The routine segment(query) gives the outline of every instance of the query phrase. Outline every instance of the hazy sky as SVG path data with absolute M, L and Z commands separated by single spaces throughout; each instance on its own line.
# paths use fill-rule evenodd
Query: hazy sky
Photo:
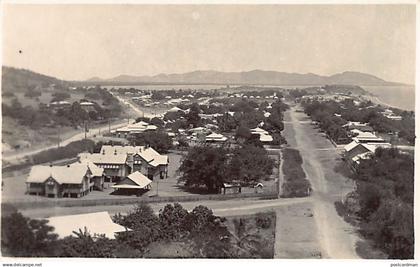
M 257 69 L 328 75 L 349 70 L 369 73 L 390 81 L 414 83 L 415 75 L 415 6 L 389 5 L 316 5 L 265 5 L 242 6 L 220 5 L 33 5 L 5 5 L 3 12 L 3 64 L 28 69 L 69 80 L 86 79 L 95 76 L 110 78 L 121 74 L 142 75 L 154 75 L 160 73 L 180 73 L 196 70 L 245 71 Z

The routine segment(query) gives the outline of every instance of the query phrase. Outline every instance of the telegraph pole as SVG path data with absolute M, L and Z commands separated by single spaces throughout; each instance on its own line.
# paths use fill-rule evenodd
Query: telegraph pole
M 86 141 L 87 137 L 87 124 L 85 119 L 84 124 L 84 128 L 85 136 L 84 138 Z
M 58 147 L 60 147 L 60 127 L 58 127 Z

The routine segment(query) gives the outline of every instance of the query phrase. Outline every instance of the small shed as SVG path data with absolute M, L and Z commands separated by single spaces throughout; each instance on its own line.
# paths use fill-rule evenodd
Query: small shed
M 133 195 L 133 194 L 138 195 L 140 195 L 146 192 L 152 188 L 151 183 L 152 185 L 152 180 L 151 180 L 144 175 L 138 171 L 137 171 L 133 173 L 124 178 L 118 183 L 112 186 L 115 190 L 114 192 L 118 194 Z
M 237 194 L 241 193 L 241 186 L 238 184 L 233 184 L 223 183 L 222 187 L 221 188 L 221 193 L 226 194 Z

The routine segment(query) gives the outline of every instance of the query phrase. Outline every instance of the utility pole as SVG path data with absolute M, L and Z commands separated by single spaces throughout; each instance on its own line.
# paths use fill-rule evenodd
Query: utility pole
M 84 124 L 84 128 L 85 136 L 84 138 L 86 141 L 87 137 L 87 124 L 85 119 Z
M 58 147 L 60 147 L 60 127 L 58 127 Z
M 157 178 L 157 189 L 156 196 L 158 196 L 159 182 L 159 178 Z

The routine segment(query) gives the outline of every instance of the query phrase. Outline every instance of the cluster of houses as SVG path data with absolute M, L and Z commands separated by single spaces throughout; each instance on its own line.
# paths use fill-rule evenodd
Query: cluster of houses
M 381 114 L 387 118 L 393 120 L 402 120 L 402 117 L 394 114 L 392 110 L 388 109 L 385 109 Z
M 132 124 L 128 124 L 128 125 L 117 129 L 110 132 L 115 136 L 121 138 L 126 138 L 130 136 L 148 131 L 155 131 L 157 130 L 157 126 L 148 123 L 143 121 L 142 121 Z
M 258 99 L 278 99 L 277 93 L 273 93 L 272 95 L 261 96 L 259 95 L 253 96 L 255 95 L 249 95 L 242 93 L 235 93 L 227 95 L 231 98 L 241 98 Z
M 360 160 L 368 158 L 375 153 L 375 150 L 379 147 L 388 148 L 392 145 L 374 134 L 372 127 L 365 123 L 355 122 L 349 122 L 342 126 L 351 133 L 352 137 L 352 141 L 344 147 L 343 158 L 352 166 L 360 163 Z
M 116 193 L 140 195 L 146 191 L 151 189 L 152 180 L 168 178 L 168 156 L 160 154 L 151 147 L 139 146 L 120 146 L 104 145 L 99 153 L 82 153 L 78 155 L 78 162 L 64 166 L 45 166 L 41 165 L 33 166 L 26 181 L 28 194 L 37 195 L 55 198 L 60 197 L 69 197 L 76 198 L 85 196 L 94 190 L 102 191 L 107 188 L 113 188 Z

